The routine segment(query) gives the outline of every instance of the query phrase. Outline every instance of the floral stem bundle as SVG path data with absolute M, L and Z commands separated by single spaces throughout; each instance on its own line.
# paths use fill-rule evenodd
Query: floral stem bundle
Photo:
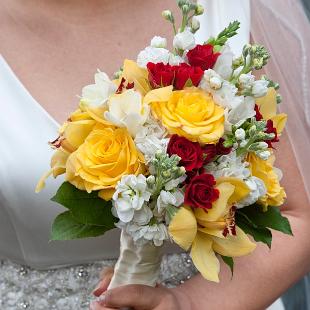
M 43 188 L 47 176 L 65 174 L 65 181 L 51 200 L 63 205 L 67 210 L 56 218 L 52 227 L 52 240 L 64 240 L 99 236 L 116 227 L 121 229 L 121 250 L 110 288 L 126 284 L 144 284 L 154 286 L 158 279 L 163 242 L 174 242 L 190 254 L 194 264 L 203 277 L 208 280 L 218 282 L 221 260 L 233 270 L 235 258 L 249 254 L 255 250 L 256 242 L 262 242 L 271 247 L 272 235 L 270 230 L 277 230 L 287 234 L 292 234 L 289 222 L 280 212 L 286 197 L 284 189 L 280 184 L 282 173 L 274 164 L 275 157 L 274 150 L 284 128 L 287 118 L 286 114 L 277 114 L 277 106 L 281 101 L 281 97 L 277 92 L 279 85 L 265 76 L 257 80 L 252 72 L 262 69 L 268 63 L 269 55 L 263 45 L 245 45 L 241 56 L 235 57 L 229 47 L 229 39 L 237 34 L 239 22 L 232 22 L 218 36 L 206 39 L 205 44 L 196 44 L 194 33 L 200 28 L 196 17 L 204 12 L 202 7 L 187 0 L 178 0 L 178 5 L 182 13 L 182 23 L 178 29 L 172 11 L 165 10 L 162 15 L 172 26 L 174 32 L 173 51 L 168 51 L 166 38 L 155 36 L 147 47 L 139 53 L 136 61 L 126 60 L 112 81 L 104 72 L 98 71 L 95 75 L 95 83 L 84 87 L 78 107 L 59 130 L 59 137 L 49 144 L 56 150 L 51 160 L 51 169 L 38 183 L 37 192 Z

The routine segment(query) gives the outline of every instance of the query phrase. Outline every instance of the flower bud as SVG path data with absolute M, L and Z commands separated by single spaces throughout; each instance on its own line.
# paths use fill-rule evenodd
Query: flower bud
M 238 68 L 244 64 L 244 60 L 243 57 L 237 57 L 239 58 L 235 58 L 233 61 L 232 65 L 233 69 L 237 69 Z
M 157 48 L 166 48 L 167 46 L 167 39 L 159 36 L 154 36 L 151 41 L 151 46 Z
M 210 78 L 210 87 L 215 90 L 217 90 L 221 88 L 222 86 L 222 81 L 219 77 L 215 76 L 214 76 Z
M 280 104 L 282 101 L 282 96 L 279 94 L 277 94 L 276 97 L 277 104 Z
M 173 42 L 173 47 L 177 49 L 185 50 L 189 50 L 193 49 L 196 45 L 195 42 L 195 38 L 193 33 L 187 28 L 184 31 L 179 33 L 175 35 Z
M 171 172 L 168 170 L 162 172 L 163 177 L 168 178 L 172 177 L 171 176 Z
M 198 31 L 200 27 L 200 23 L 198 19 L 194 17 L 193 16 L 191 23 L 191 28 L 193 32 L 194 32 Z
M 259 148 L 262 149 L 267 149 L 268 148 L 268 144 L 265 142 L 259 142 L 258 145 Z
M 147 178 L 147 182 L 150 186 L 151 185 L 155 184 L 155 176 L 151 175 Z
M 190 9 L 190 6 L 187 4 L 186 4 L 182 6 L 182 10 L 183 14 L 185 14 L 189 13 Z
M 201 15 L 204 13 L 204 7 L 200 4 L 199 3 L 196 7 L 195 11 L 195 15 L 198 15 L 196 16 Z
M 236 139 L 241 141 L 242 140 L 246 139 L 245 138 L 246 133 L 245 133 L 244 129 L 240 128 L 235 131 L 235 135 Z
M 167 21 L 174 22 L 174 18 L 172 12 L 169 10 L 164 10 L 162 13 L 162 15 Z
M 262 69 L 262 68 L 264 65 L 264 60 L 261 58 L 255 58 L 253 61 L 253 65 L 256 70 L 258 70 Z
M 240 147 L 245 147 L 247 145 L 248 141 L 249 140 L 242 140 L 240 144 Z
M 249 130 L 249 135 L 252 136 L 256 134 L 257 129 L 255 125 L 251 126 L 251 128 Z
M 255 80 L 255 76 L 254 76 L 251 74 L 241 74 L 239 78 L 239 80 L 240 84 L 244 87 L 248 87 L 252 85 L 253 84 Z
M 271 155 L 270 151 L 262 151 L 260 152 L 256 152 L 257 156 L 261 158 L 263 160 L 267 160 L 270 156 Z
M 269 82 L 265 80 L 257 80 L 259 81 L 255 81 L 252 88 L 252 93 L 255 98 L 262 97 L 266 95 L 268 90 L 268 86 Z

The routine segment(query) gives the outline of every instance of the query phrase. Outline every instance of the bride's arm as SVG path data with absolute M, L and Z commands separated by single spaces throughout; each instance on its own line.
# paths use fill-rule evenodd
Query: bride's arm
M 175 289 L 171 290 L 160 288 L 149 288 L 141 286 L 121 287 L 106 293 L 106 303 L 111 307 L 129 305 L 135 306 L 137 310 L 141 309 L 152 310 L 150 309 L 162 310 L 166 309 L 177 310 L 225 309 L 232 310 L 260 310 L 265 308 L 284 292 L 291 285 L 310 270 L 310 206 L 303 185 L 301 177 L 297 168 L 294 156 L 287 137 L 283 136 L 277 154 L 277 165 L 283 169 L 284 175 L 282 182 L 286 189 L 288 198 L 285 208 L 284 215 L 288 217 L 292 226 L 294 237 L 274 232 L 273 242 L 271 251 L 265 246 L 259 245 L 255 252 L 248 256 L 236 259 L 235 271 L 232 280 L 229 269 L 222 265 L 221 282 L 217 284 L 204 280 L 200 275 L 193 278 Z M 137 301 L 143 304 L 140 309 L 137 305 Z M 97 306 L 102 310 L 108 308 Z

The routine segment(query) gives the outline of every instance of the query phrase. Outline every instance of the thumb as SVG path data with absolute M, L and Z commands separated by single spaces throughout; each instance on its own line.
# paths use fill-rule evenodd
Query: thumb
M 116 308 L 132 307 L 137 310 L 142 309 L 153 309 L 159 304 L 160 300 L 160 294 L 163 290 L 159 288 L 155 288 L 143 285 L 126 285 L 110 290 L 105 293 L 105 297 L 101 296 L 101 304 L 107 307 Z

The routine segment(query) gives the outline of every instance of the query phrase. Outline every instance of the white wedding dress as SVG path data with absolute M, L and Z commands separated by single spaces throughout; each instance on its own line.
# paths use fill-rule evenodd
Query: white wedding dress
M 57 213 L 63 212 L 63 208 L 49 201 L 63 180 L 60 178 L 56 180 L 50 179 L 45 189 L 39 194 L 34 193 L 35 186 L 41 175 L 48 167 L 52 151 L 46 141 L 56 138 L 59 125 L 40 105 L 25 88 L 11 69 L 5 59 L 0 55 L 0 204 L 0 274 L 0 309 L 7 310 L 26 309 L 87 309 L 90 291 L 98 280 L 99 271 L 105 266 L 112 265 L 119 254 L 119 231 L 115 229 L 98 238 L 58 242 L 49 242 L 50 226 Z M 201 28 L 197 34 L 197 41 L 202 42 L 210 36 L 218 33 L 233 20 L 238 19 L 243 23 L 237 39 L 233 39 L 231 45 L 235 53 L 240 53 L 242 46 L 249 41 L 250 25 L 250 17 L 249 0 L 207 0 L 200 3 L 205 6 L 206 14 L 200 17 Z M 175 285 L 191 277 L 196 272 L 186 254 L 174 254 L 163 258 L 161 280 L 167 285 Z M 79 264 L 74 267 L 64 267 L 64 266 Z

